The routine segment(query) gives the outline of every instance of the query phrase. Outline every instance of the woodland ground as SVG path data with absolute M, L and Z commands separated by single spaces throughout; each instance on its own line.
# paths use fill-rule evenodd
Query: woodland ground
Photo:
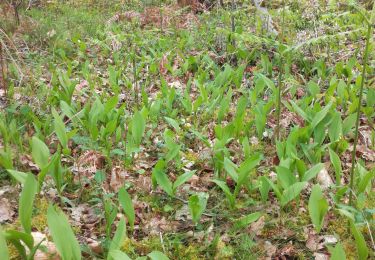
M 351 5 L 345 1 L 267 1 L 257 6 L 248 1 L 224 2 L 224 7 L 205 3 L 183 8 L 171 2 L 143 1 L 57 1 L 53 0 L 21 5 L 19 26 L 15 20 L 12 6 L 1 2 L 0 30 L 0 87 L 0 259 L 69 259 L 126 259 L 125 252 L 129 258 L 174 259 L 346 259 L 374 259 L 375 169 L 375 64 L 373 36 L 371 32 L 356 148 L 353 186 L 350 190 L 350 175 L 363 68 L 367 26 L 374 14 L 370 0 Z

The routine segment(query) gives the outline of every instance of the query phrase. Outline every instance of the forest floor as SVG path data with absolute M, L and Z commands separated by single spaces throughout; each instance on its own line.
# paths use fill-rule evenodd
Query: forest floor
M 40 5 L 20 7 L 20 25 L 16 23 L 12 7 L 1 3 L 0 30 L 0 156 L 0 259 L 7 254 L 12 259 L 76 259 L 79 254 L 85 259 L 200 259 L 359 259 L 374 258 L 375 195 L 374 191 L 375 159 L 375 60 L 373 33 L 370 38 L 362 102 L 359 101 L 366 44 L 367 23 L 374 21 L 374 12 L 368 4 L 352 6 L 341 1 L 269 1 L 254 6 L 246 0 L 223 6 L 197 5 L 193 9 L 166 2 L 83 1 L 49 1 Z M 361 104 L 357 145 L 355 128 L 358 104 Z M 353 149 L 355 149 L 354 179 L 350 185 Z M 1 247 L 4 241 L 8 250 Z

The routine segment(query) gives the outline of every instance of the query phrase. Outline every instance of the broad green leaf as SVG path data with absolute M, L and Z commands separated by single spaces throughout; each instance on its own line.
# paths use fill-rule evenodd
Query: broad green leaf
M 118 195 L 119 201 L 124 210 L 125 213 L 128 219 L 129 224 L 132 229 L 134 228 L 135 216 L 135 211 L 133 205 L 132 200 L 130 196 L 124 187 L 123 187 L 119 189 Z
M 9 258 L 9 253 L 7 245 L 3 231 L 1 225 L 0 228 L 0 253 L 1 259 L 8 260 Z
M 344 119 L 342 129 L 343 135 L 345 135 L 349 133 L 354 128 L 356 119 L 356 113 L 352 113 L 354 114 L 350 114 L 347 118 Z
M 125 219 L 122 217 L 119 222 L 118 226 L 112 240 L 110 245 L 109 252 L 120 249 L 124 240 L 126 236 L 126 226 Z M 114 260 L 116 260 L 115 258 Z
M 329 251 L 331 255 L 330 260 L 346 260 L 346 255 L 343 247 L 341 243 L 337 243 L 337 244 L 334 248 L 330 247 L 328 247 Z
M 33 174 L 28 174 L 20 196 L 19 209 L 19 215 L 20 221 L 25 232 L 27 233 L 31 233 L 31 228 L 32 212 L 34 200 L 38 188 L 38 184 Z
M 281 198 L 281 206 L 284 206 L 297 197 L 304 188 L 306 186 L 307 182 L 296 182 L 296 183 L 292 185 L 286 189 L 284 191 Z
M 228 200 L 231 207 L 234 207 L 235 203 L 235 199 L 233 195 L 229 189 L 229 188 L 226 184 L 226 183 L 220 180 L 212 180 L 212 182 L 213 182 L 219 186 L 224 192 Z
M 329 127 L 328 132 L 330 139 L 331 142 L 335 142 L 340 139 L 340 138 L 342 134 L 342 123 L 341 114 L 337 112 L 335 112 L 332 120 Z
M 232 162 L 229 158 L 225 157 L 224 160 L 224 168 L 231 178 L 236 182 L 238 182 L 238 175 L 237 171 L 238 171 L 237 165 Z
M 142 115 L 138 110 L 134 115 L 133 117 L 132 124 L 132 136 L 135 144 L 138 145 L 140 144 L 145 131 L 145 121 Z
M 47 211 L 47 219 L 49 230 L 58 251 L 62 259 L 63 260 L 81 260 L 81 252 L 79 244 L 74 234 L 66 216 L 64 214 L 60 209 L 56 210 L 51 204 Z
M 57 136 L 62 146 L 65 148 L 67 147 L 68 139 L 65 127 L 65 125 L 62 119 L 59 114 L 58 114 L 54 108 L 52 108 L 52 112 L 54 119 L 54 129 Z
M 310 180 L 316 177 L 319 172 L 324 168 L 324 164 L 322 163 L 318 163 L 308 170 L 304 175 L 302 179 L 302 181 L 308 182 Z
M 324 218 L 328 210 L 328 203 L 326 199 L 324 197 L 321 189 L 319 185 L 318 184 L 313 187 L 309 200 L 308 207 L 310 216 L 313 224 L 314 224 L 315 230 L 319 233 L 321 229 L 323 224 Z
M 201 217 L 201 216 L 206 208 L 208 198 L 208 194 L 206 193 L 200 193 L 198 194 L 197 194 L 190 196 L 188 203 L 193 222 L 196 224 L 198 223 Z
M 246 227 L 260 218 L 262 214 L 259 212 L 255 212 L 253 213 L 252 213 L 243 217 L 234 220 L 234 228 L 237 229 L 245 228 Z
M 7 170 L 12 176 L 13 177 L 19 182 L 23 185 L 25 184 L 27 176 L 29 175 L 26 173 L 14 170 L 7 169 Z
M 275 194 L 280 201 L 282 199 L 282 195 L 280 191 L 276 185 L 268 178 L 264 176 L 263 175 L 264 179 L 265 180 L 266 180 L 275 193 Z
M 169 258 L 164 254 L 158 251 L 152 251 L 152 252 L 147 255 L 147 256 L 151 258 L 151 260 L 169 260 Z
M 48 165 L 50 154 L 49 150 L 45 143 L 35 136 L 33 137 L 32 138 L 31 144 L 32 150 L 32 155 L 33 159 L 38 166 L 42 169 Z
M 168 123 L 169 124 L 178 132 L 180 132 L 180 130 L 179 123 L 175 120 L 171 118 L 167 117 L 164 117 L 165 119 Z
M 11 241 L 22 241 L 31 251 L 34 246 L 34 240 L 32 235 L 27 233 L 22 232 L 15 230 L 8 230 L 3 232 L 6 240 Z
M 368 185 L 375 176 L 375 170 L 373 170 L 371 171 L 366 173 L 361 179 L 358 185 L 358 193 L 363 193 L 366 189 Z
M 165 160 L 168 162 L 174 159 L 179 155 L 180 151 L 180 145 L 176 144 L 173 144 L 172 148 L 171 146 L 168 152 L 165 156 Z
M 114 109 L 115 109 L 117 105 L 119 100 L 119 97 L 116 93 L 115 95 L 108 99 L 104 105 L 104 113 L 106 114 L 110 112 Z
M 330 160 L 335 171 L 336 180 L 336 184 L 337 186 L 340 185 L 341 181 L 342 172 L 341 161 L 338 155 L 330 148 L 329 149 Z
M 304 120 L 309 122 L 310 120 L 307 114 L 292 100 L 290 100 L 290 102 L 293 108 Z
M 239 174 L 238 181 L 238 185 L 242 185 L 245 181 L 249 174 L 251 170 L 255 168 L 263 158 L 263 155 L 261 154 L 256 154 L 246 159 L 245 161 L 241 163 L 240 167 L 238 170 L 238 176 Z
M 297 181 L 296 177 L 288 168 L 281 166 L 277 166 L 276 169 L 277 174 L 277 178 L 283 189 L 286 189 Z
M 357 248 L 358 258 L 360 260 L 366 260 L 368 257 L 368 250 L 365 239 L 364 238 L 361 232 L 358 230 L 353 221 L 350 221 L 350 225 L 351 231 L 355 239 L 356 244 Z
M 168 195 L 173 196 L 173 187 L 172 183 L 168 178 L 165 172 L 165 169 L 159 168 L 155 168 L 155 166 L 152 174 L 156 181 L 161 187 Z
M 191 171 L 188 171 L 185 173 L 179 176 L 176 180 L 173 185 L 173 190 L 175 191 L 179 186 L 183 184 L 187 181 L 194 175 L 195 171 L 195 170 Z
M 312 128 L 314 129 L 326 116 L 330 110 L 332 106 L 332 101 L 330 101 L 327 106 L 325 106 L 322 110 L 317 113 L 316 114 L 312 120 L 311 125 Z
M 60 108 L 61 110 L 68 118 L 72 119 L 74 116 L 75 112 L 72 108 L 72 107 L 68 105 L 65 101 L 61 100 L 60 101 Z
M 110 259 L 119 260 L 131 260 L 131 258 L 125 253 L 119 250 L 113 250 L 109 252 L 109 255 L 108 260 Z
M 259 186 L 259 190 L 261 194 L 262 202 L 266 202 L 268 198 L 268 194 L 270 189 L 270 186 L 265 176 L 261 176 L 259 179 L 260 184 Z

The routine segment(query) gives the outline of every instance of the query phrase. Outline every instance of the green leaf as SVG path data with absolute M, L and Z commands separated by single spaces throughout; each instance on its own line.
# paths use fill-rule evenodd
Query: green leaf
M 368 185 L 375 176 L 375 170 L 373 170 L 371 171 L 366 173 L 361 179 L 358 185 L 358 192 L 359 194 L 364 192 L 366 189 Z
M 25 184 L 27 176 L 29 175 L 26 173 L 14 170 L 7 169 L 7 170 L 12 176 L 13 177 L 19 182 L 23 185 Z
M 276 185 L 268 178 L 264 176 L 263 176 L 265 181 L 267 181 L 269 185 L 273 190 L 275 193 L 275 194 L 280 201 L 282 199 L 282 195 L 280 191 Z
M 133 117 L 132 124 L 132 136 L 135 144 L 138 146 L 140 145 L 141 141 L 145 131 L 145 121 L 142 115 L 138 110 L 134 115 Z
M 265 176 L 261 176 L 259 179 L 260 184 L 259 187 L 260 195 L 261 193 L 262 202 L 266 202 L 268 198 L 268 194 L 270 189 L 270 186 Z
M 34 246 L 34 240 L 32 235 L 30 234 L 29 234 L 15 230 L 8 230 L 4 232 L 5 239 L 9 241 L 22 241 L 31 251 Z
M 27 233 L 31 233 L 31 228 L 32 212 L 34 199 L 37 192 L 38 186 L 38 184 L 33 174 L 29 174 L 26 178 L 25 184 L 22 191 L 20 196 L 19 209 L 19 215 L 20 221 L 25 232 Z
M 47 220 L 49 229 L 54 242 L 59 253 L 62 259 L 63 260 L 81 260 L 81 252 L 79 244 L 72 230 L 67 218 L 64 214 L 60 209 L 56 210 L 51 204 L 47 211 Z
M 368 257 L 368 250 L 365 239 L 364 238 L 361 232 L 358 230 L 353 221 L 350 221 L 350 225 L 351 231 L 355 239 L 358 254 L 359 258 L 357 259 L 362 260 L 366 260 Z
M 126 236 L 126 226 L 125 219 L 122 217 L 119 222 L 118 226 L 112 240 L 110 245 L 109 252 L 120 249 L 124 240 Z M 114 259 L 116 260 L 115 257 Z
M 259 163 L 263 158 L 263 155 L 261 154 L 256 154 L 248 158 L 243 162 L 241 164 L 239 169 L 238 170 L 238 185 L 240 185 L 241 186 L 245 181 L 252 169 L 254 169 Z
M 237 174 L 238 169 L 237 165 L 232 162 L 229 158 L 225 157 L 224 160 L 224 168 L 231 178 L 237 183 L 238 181 L 238 172 Z
M 2 259 L 7 260 L 9 259 L 9 253 L 7 245 L 3 231 L 1 225 L 0 228 L 0 255 Z
M 52 108 L 52 112 L 54 119 L 54 129 L 57 136 L 61 144 L 64 148 L 66 148 L 68 143 L 68 139 L 65 127 L 65 125 L 62 119 L 59 115 L 54 108 Z
M 183 184 L 187 181 L 194 175 L 195 171 L 195 170 L 191 171 L 188 171 L 185 173 L 179 176 L 176 180 L 173 185 L 173 190 L 175 191 L 179 186 Z
M 262 214 L 259 212 L 255 212 L 250 214 L 235 220 L 234 221 L 234 228 L 237 230 L 242 228 L 246 228 L 246 227 L 260 218 Z
M 312 189 L 312 191 L 309 200 L 308 207 L 310 216 L 313 224 L 317 233 L 319 233 L 321 229 L 323 224 L 324 218 L 328 210 L 328 203 L 326 199 L 324 197 L 320 186 L 317 183 Z
M 341 114 L 337 112 L 335 112 L 332 120 L 329 127 L 328 132 L 330 139 L 331 142 L 335 142 L 340 139 L 340 138 L 342 134 L 342 123 Z
M 121 260 L 131 260 L 131 258 L 125 253 L 119 250 L 113 250 L 109 252 L 109 257 L 106 259 L 110 260 L 108 259 Z
M 32 155 L 33 159 L 40 169 L 41 169 L 45 168 L 48 164 L 50 153 L 48 148 L 45 143 L 35 136 L 33 136 L 32 139 L 31 143 L 32 151 Z
M 75 112 L 72 107 L 68 105 L 65 101 L 61 100 L 60 101 L 60 108 L 63 113 L 69 118 L 72 119 L 74 116 Z
M 117 105 L 119 100 L 119 97 L 116 93 L 115 95 L 108 99 L 105 104 L 104 107 L 104 113 L 106 114 L 110 112 L 114 109 L 115 109 Z
M 135 217 L 135 211 L 133 205 L 132 200 L 130 196 L 126 190 L 125 187 L 121 187 L 118 193 L 118 195 L 119 201 L 124 210 L 125 213 L 128 219 L 131 229 L 135 228 L 134 227 Z
M 201 216 L 206 208 L 208 198 L 208 194 L 206 193 L 200 193 L 198 194 L 197 194 L 190 196 L 188 203 L 193 222 L 196 224 L 198 223 L 201 217 Z
M 168 195 L 172 196 L 174 195 L 173 190 L 173 186 L 171 182 L 168 178 L 165 172 L 165 168 L 155 167 L 154 166 L 153 172 L 152 174 L 156 181 L 161 187 Z
M 331 108 L 333 104 L 331 100 L 328 105 L 323 108 L 322 110 L 317 113 L 316 114 L 312 120 L 311 125 L 311 126 L 313 129 L 324 119 Z
M 324 168 L 324 164 L 322 163 L 318 163 L 308 170 L 304 175 L 302 179 L 302 181 L 308 182 L 310 180 L 316 177 L 317 174 Z
M 277 174 L 277 178 L 282 187 L 283 188 L 285 189 L 294 184 L 297 180 L 294 174 L 288 168 L 281 166 L 277 166 L 276 169 Z
M 330 148 L 329 149 L 330 160 L 332 164 L 335 171 L 336 179 L 336 184 L 337 186 L 340 185 L 341 181 L 342 172 L 341 161 L 338 155 Z
M 345 252 L 341 243 L 337 243 L 337 244 L 334 248 L 330 247 L 328 247 L 329 251 L 331 255 L 330 260 L 346 260 L 346 256 Z
M 309 122 L 310 120 L 307 114 L 292 100 L 290 100 L 290 102 L 293 108 L 304 120 Z
M 164 254 L 158 251 L 152 251 L 152 252 L 147 255 L 147 256 L 151 258 L 151 260 L 169 260 L 169 258 Z
M 178 132 L 180 132 L 180 130 L 179 123 L 175 120 L 171 118 L 167 117 L 164 117 L 165 119 L 168 123 L 169 124 Z
M 284 191 L 281 198 L 281 206 L 284 206 L 297 197 L 304 188 L 306 186 L 307 182 L 296 182 L 296 183 L 292 185 L 286 189 Z
M 230 206 L 231 207 L 233 208 L 235 204 L 235 198 L 229 189 L 229 188 L 224 181 L 218 180 L 212 180 L 212 182 L 213 182 L 219 186 L 224 192 L 229 202 Z
M 356 113 L 352 113 L 354 114 L 350 114 L 347 118 L 344 119 L 342 129 L 343 135 L 349 134 L 348 133 L 352 130 L 355 125 L 356 117 Z

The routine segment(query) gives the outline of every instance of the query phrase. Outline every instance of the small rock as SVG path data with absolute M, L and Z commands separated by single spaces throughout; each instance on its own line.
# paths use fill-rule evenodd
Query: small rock
M 324 241 L 323 242 L 324 245 L 331 244 L 336 244 L 338 241 L 336 237 L 332 235 L 327 235 L 323 237 Z
M 12 208 L 10 203 L 9 203 L 8 199 L 4 198 L 1 198 L 0 201 L 0 223 L 4 223 L 4 222 L 12 220 L 12 218 L 15 212 L 14 211 Z
M 323 168 L 318 174 L 317 176 L 317 180 L 323 190 L 325 190 L 332 186 L 333 184 L 333 182 L 331 178 L 326 169 L 327 168 Z

